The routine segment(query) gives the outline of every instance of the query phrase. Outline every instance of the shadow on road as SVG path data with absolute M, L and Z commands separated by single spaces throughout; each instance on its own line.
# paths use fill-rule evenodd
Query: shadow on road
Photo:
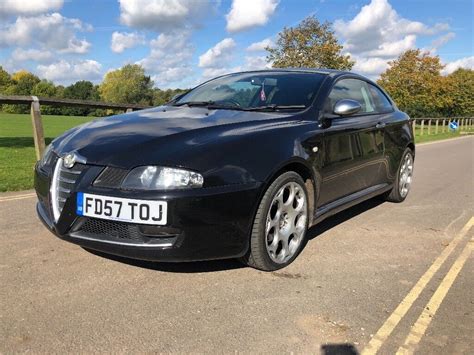
M 95 255 L 134 266 L 152 270 L 177 273 L 198 273 L 213 272 L 243 268 L 247 266 L 234 259 L 176 263 L 166 262 L 157 262 L 138 260 L 107 254 L 89 249 L 84 249 Z M 369 210 L 378 206 L 384 202 L 380 199 L 374 198 L 332 216 L 309 229 L 307 235 L 309 241 L 319 236 L 327 231 L 352 218 Z M 331 355 L 336 353 L 327 353 Z
M 344 344 L 327 344 L 322 346 L 321 349 L 321 354 L 326 355 L 357 355 L 359 354 L 357 350 L 352 344 L 346 343 Z
M 326 219 L 316 225 L 312 227 L 308 230 L 307 235 L 308 240 L 311 240 L 321 235 L 327 231 L 343 223 L 352 218 L 376 207 L 383 203 L 384 203 L 383 199 L 375 197 L 350 208 Z

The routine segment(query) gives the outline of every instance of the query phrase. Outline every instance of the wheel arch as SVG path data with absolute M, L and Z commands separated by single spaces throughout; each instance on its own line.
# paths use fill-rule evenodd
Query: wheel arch
M 308 192 L 309 218 L 309 225 L 310 227 L 313 223 L 315 208 L 320 186 L 318 182 L 322 181 L 318 177 L 318 175 L 303 158 L 295 157 L 294 158 L 283 163 L 274 170 L 266 179 L 264 191 L 282 174 L 289 171 L 293 171 L 300 175 L 305 183 L 306 188 Z

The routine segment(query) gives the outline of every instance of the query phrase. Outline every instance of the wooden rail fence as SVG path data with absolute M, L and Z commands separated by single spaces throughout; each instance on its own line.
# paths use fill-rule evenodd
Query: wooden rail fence
M 45 144 L 43 127 L 41 114 L 40 105 L 63 106 L 84 107 L 91 108 L 108 109 L 123 110 L 127 112 L 148 108 L 149 106 L 138 105 L 134 104 L 119 104 L 83 100 L 51 98 L 47 98 L 32 96 L 10 96 L 0 95 L 0 104 L 29 104 L 31 107 L 31 115 L 36 156 L 39 161 L 45 148 Z
M 414 119 L 415 125 L 415 131 L 419 136 L 436 134 L 448 132 L 450 129 L 449 127 L 451 122 L 456 122 L 458 125 L 458 130 L 462 133 L 471 133 L 474 129 L 474 117 L 453 117 L 451 118 L 418 118 Z
M 127 112 L 148 108 L 149 106 L 130 104 L 117 104 L 83 100 L 47 98 L 32 96 L 10 96 L 0 95 L 0 104 L 29 104 L 31 107 L 31 115 L 36 156 L 39 161 L 45 148 L 44 134 L 40 109 L 40 105 L 65 106 L 110 109 L 123 110 Z M 459 131 L 463 133 L 471 133 L 474 129 L 474 117 L 454 117 L 452 118 L 418 118 L 414 119 L 415 125 L 415 130 L 419 136 L 443 133 L 449 131 L 449 124 L 454 121 L 458 123 Z

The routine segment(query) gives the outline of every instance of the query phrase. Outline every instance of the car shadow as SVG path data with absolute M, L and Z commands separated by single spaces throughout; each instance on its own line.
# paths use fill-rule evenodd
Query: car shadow
M 341 344 L 326 344 L 321 346 L 321 354 L 326 355 L 358 355 L 359 353 L 355 347 L 355 346 L 349 343 L 345 343 Z
M 375 197 L 338 213 L 322 221 L 308 230 L 307 235 L 308 241 L 309 241 L 321 235 L 327 231 L 341 224 L 354 217 L 372 209 L 384 203 L 383 199 L 379 197 Z
M 201 273 L 214 272 L 239 269 L 247 267 L 236 259 L 217 260 L 193 262 L 182 262 L 178 263 L 168 262 L 157 262 L 132 259 L 104 253 L 90 249 L 82 248 L 90 253 L 107 259 L 142 268 L 159 271 L 175 273 Z M 309 229 L 307 235 L 309 241 L 321 235 L 327 231 L 352 218 L 380 205 L 384 202 L 376 197 L 372 199 L 361 203 L 337 214 L 326 219 Z

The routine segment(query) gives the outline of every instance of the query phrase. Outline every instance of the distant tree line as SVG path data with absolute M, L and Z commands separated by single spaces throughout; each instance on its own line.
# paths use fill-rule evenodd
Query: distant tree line
M 444 68 L 439 57 L 417 49 L 404 52 L 396 60 L 389 62 L 389 67 L 380 77 L 378 82 L 392 97 L 400 109 L 406 112 L 412 117 L 474 116 L 474 71 L 469 69 L 459 69 L 448 75 L 441 75 Z M 107 73 L 100 85 L 95 85 L 88 81 L 80 81 L 66 87 L 44 80 L 26 71 L 20 71 L 11 75 L 0 67 L 0 93 L 8 95 L 30 95 L 88 100 L 98 100 L 114 103 L 129 103 L 149 105 L 160 105 L 168 101 L 174 96 L 185 91 L 181 89 L 163 90 L 153 87 L 153 82 L 140 65 L 127 65 L 119 69 Z M 343 47 L 338 41 L 330 22 L 320 23 L 314 16 L 310 16 L 294 27 L 285 28 L 279 33 L 275 45 L 265 48 L 268 52 L 267 61 L 277 68 L 296 67 L 325 68 L 344 70 L 351 70 L 355 63 L 348 54 L 344 54 Z M 45 107 L 41 108 L 45 114 L 88 115 L 98 116 L 108 113 L 103 110 L 80 108 Z M 25 112 L 29 109 L 25 106 L 3 105 L 3 110 L 9 112 Z M 244 95 L 253 94 L 249 92 Z
M 164 90 L 153 87 L 154 83 L 149 76 L 146 75 L 142 66 L 129 64 L 119 69 L 107 73 L 101 84 L 95 85 L 89 81 L 79 81 L 68 86 L 56 85 L 52 81 L 45 80 L 25 70 L 10 74 L 0 66 L 0 94 L 7 95 L 34 95 L 40 97 L 76 99 L 80 100 L 103 101 L 109 103 L 121 103 L 157 106 L 170 101 L 172 97 L 186 91 L 182 89 L 170 89 Z M 59 107 L 44 105 L 41 108 L 43 114 L 86 116 L 102 116 L 113 113 L 109 110 L 69 107 Z M 3 104 L 0 111 L 12 113 L 28 113 L 30 108 L 26 105 L 11 105 Z

